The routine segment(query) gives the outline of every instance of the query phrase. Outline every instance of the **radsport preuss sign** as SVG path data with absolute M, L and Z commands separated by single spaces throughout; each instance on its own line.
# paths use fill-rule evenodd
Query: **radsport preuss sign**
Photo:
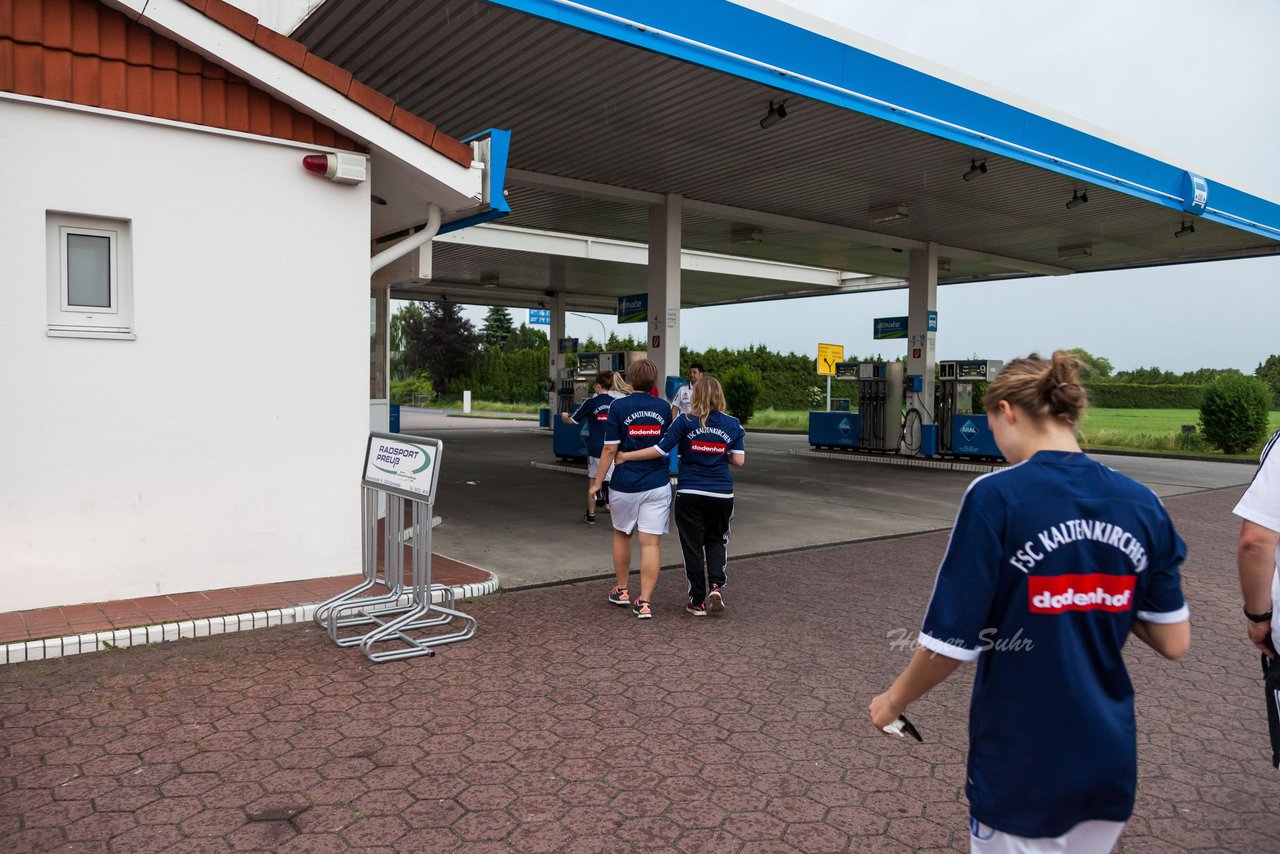
M 367 485 L 393 492 L 409 497 L 430 502 L 433 497 L 442 447 L 437 440 L 425 439 L 411 442 L 391 435 L 374 433 L 370 435 L 366 454 L 364 480 Z

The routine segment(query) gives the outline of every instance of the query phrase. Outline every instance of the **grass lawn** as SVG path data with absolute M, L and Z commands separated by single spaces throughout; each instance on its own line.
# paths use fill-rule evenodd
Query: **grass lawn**
M 1183 453 L 1218 456 L 1220 452 L 1208 446 L 1198 429 L 1199 411 L 1194 409 L 1111 409 L 1100 408 L 1088 410 L 1081 426 L 1082 443 L 1086 448 L 1147 450 L 1165 453 Z M 1272 411 L 1269 417 L 1269 427 L 1263 442 L 1280 427 L 1280 412 Z M 1260 444 L 1246 453 L 1234 457 L 1256 459 L 1261 450 Z M 1189 436 L 1181 432 L 1182 425 L 1197 425 L 1197 432 Z
M 539 409 L 546 405 L 539 403 L 530 404 L 483 401 L 473 399 L 471 407 L 473 413 L 509 413 L 537 415 Z M 462 400 L 441 400 L 428 404 L 424 403 L 416 406 L 418 408 L 433 410 L 462 410 Z
M 1143 450 L 1162 453 L 1187 453 L 1197 455 L 1222 455 L 1208 447 L 1198 432 L 1199 412 L 1194 409 L 1112 409 L 1096 408 L 1088 410 L 1086 418 L 1081 425 L 1082 445 L 1087 448 L 1118 450 Z M 767 409 L 756 413 L 747 428 L 808 432 L 808 411 Z M 1280 428 L 1280 410 L 1270 412 L 1270 426 L 1267 437 Z M 1181 432 L 1182 425 L 1197 425 L 1197 431 L 1189 437 Z M 1261 449 L 1260 445 L 1240 457 L 1256 459 Z

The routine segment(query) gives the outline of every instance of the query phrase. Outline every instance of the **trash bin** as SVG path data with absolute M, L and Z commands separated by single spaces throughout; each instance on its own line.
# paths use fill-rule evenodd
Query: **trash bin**
M 389 423 L 388 428 L 389 432 L 394 434 L 400 432 L 400 412 L 401 408 L 400 404 L 393 403 L 389 405 Z
M 539 428 L 549 428 L 551 425 L 551 411 L 548 407 L 539 408 Z

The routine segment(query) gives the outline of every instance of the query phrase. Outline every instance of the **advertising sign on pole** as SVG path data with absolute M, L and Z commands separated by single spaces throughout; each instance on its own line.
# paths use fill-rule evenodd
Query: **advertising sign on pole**
M 648 293 L 643 293 L 620 297 L 617 301 L 617 323 L 625 323 L 646 322 L 647 316 Z
M 908 335 L 908 316 L 877 318 L 873 320 L 873 338 L 877 340 L 888 339 L 906 339 Z M 927 332 L 937 332 L 937 311 L 929 311 L 928 315 Z

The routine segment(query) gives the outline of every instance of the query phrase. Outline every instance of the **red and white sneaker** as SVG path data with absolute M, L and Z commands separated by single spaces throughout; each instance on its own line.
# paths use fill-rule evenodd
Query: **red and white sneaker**
M 711 590 L 707 598 L 707 610 L 714 613 L 722 613 L 725 609 L 725 605 L 719 585 L 712 585 Z
M 686 605 L 686 612 L 696 617 L 702 617 L 707 615 L 707 607 L 705 603 L 691 601 Z
M 616 586 L 609 592 L 608 598 L 611 603 L 620 606 L 627 606 L 631 604 L 628 589 Z

